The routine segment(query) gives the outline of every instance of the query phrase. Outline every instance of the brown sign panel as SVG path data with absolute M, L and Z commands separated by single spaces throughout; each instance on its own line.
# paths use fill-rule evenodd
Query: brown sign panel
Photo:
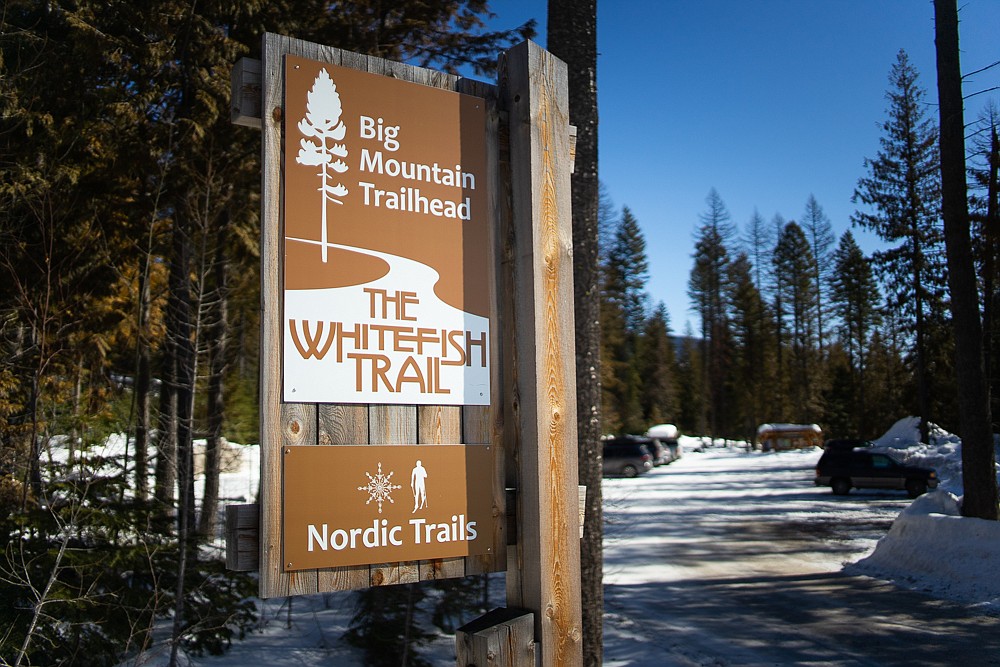
M 486 105 L 484 99 L 288 55 L 285 61 L 284 166 L 284 230 L 283 397 L 287 402 L 470 405 L 490 405 L 490 368 L 489 219 L 486 147 Z
M 489 553 L 493 540 L 492 457 L 489 445 L 370 445 L 366 446 L 287 446 L 283 448 L 283 547 L 285 571 L 457 557 Z

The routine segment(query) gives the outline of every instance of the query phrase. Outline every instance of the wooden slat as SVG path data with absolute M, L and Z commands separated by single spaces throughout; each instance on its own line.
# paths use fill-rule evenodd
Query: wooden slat
M 489 250 L 487 255 L 493 258 L 488 287 L 492 306 L 492 321 L 490 334 L 491 406 L 466 406 L 463 410 L 463 442 L 470 444 L 490 444 L 493 460 L 492 473 L 493 513 L 495 517 L 504 517 L 507 510 L 505 488 L 507 484 L 507 443 L 504 438 L 504 405 L 508 398 L 504 381 L 504 366 L 506 362 L 502 354 L 503 326 L 500 304 L 502 265 L 502 229 L 509 227 L 511 209 L 509 171 L 500 156 L 507 154 L 505 125 L 498 107 L 498 93 L 497 88 L 466 79 L 459 82 L 459 91 L 481 97 L 486 101 L 487 139 L 487 182 L 491 184 L 487 206 L 490 218 Z M 506 520 L 497 520 L 494 525 L 490 554 L 466 558 L 466 574 L 473 575 L 507 570 L 507 524 Z
M 318 441 L 317 420 L 317 406 L 313 404 L 303 404 L 283 403 L 281 407 L 282 446 L 293 445 L 317 445 Z M 282 595 L 295 595 L 310 594 L 318 592 L 318 578 L 315 570 L 289 572 L 282 576 L 287 580 Z
M 566 65 L 530 41 L 506 52 L 502 61 L 501 100 L 510 117 L 510 156 L 512 177 L 514 290 L 518 296 L 514 312 L 514 416 L 519 434 L 518 527 L 520 579 L 508 578 L 507 603 L 535 611 L 536 638 L 540 640 L 543 665 L 569 665 L 582 663 L 579 535 L 572 252 L 567 81 Z
M 281 569 L 280 538 L 281 460 L 281 382 L 277 360 L 281 358 L 281 336 L 279 298 L 281 286 L 280 240 L 281 232 L 280 176 L 282 172 L 281 113 L 283 102 L 280 37 L 265 34 L 263 38 L 262 81 L 262 183 L 261 246 L 261 409 L 260 418 L 261 440 L 261 485 L 260 594 L 263 599 L 288 594 L 288 579 Z
M 369 439 L 368 408 L 364 405 L 339 405 L 319 404 L 318 432 L 319 444 L 327 446 L 367 444 Z M 370 568 L 366 565 L 324 569 L 318 571 L 318 591 L 324 592 L 359 589 L 369 586 L 370 578 Z
M 495 667 L 533 667 L 536 663 L 536 645 L 534 641 L 534 622 L 532 613 L 524 610 L 503 608 L 498 608 L 464 626 L 456 630 L 456 654 L 458 667 L 490 666 Z
M 226 566 L 227 570 L 248 572 L 259 570 L 259 533 L 260 513 L 258 504 L 227 505 L 225 509 Z
M 262 101 L 261 72 L 261 60 L 244 57 L 235 64 L 231 73 L 231 123 L 256 129 L 261 129 L 261 105 Z
M 418 410 L 418 443 L 423 444 L 456 444 L 462 442 L 462 408 L 458 406 L 420 406 Z M 423 581 L 459 577 L 465 576 L 465 558 L 450 558 L 425 561 L 419 562 L 419 579 Z
M 415 406 L 403 405 L 370 405 L 369 409 L 370 441 L 372 445 L 397 445 L 414 444 L 417 440 L 417 410 Z M 419 563 L 414 562 L 376 564 L 370 566 L 370 585 L 374 586 L 404 583 L 411 583 L 419 581 Z

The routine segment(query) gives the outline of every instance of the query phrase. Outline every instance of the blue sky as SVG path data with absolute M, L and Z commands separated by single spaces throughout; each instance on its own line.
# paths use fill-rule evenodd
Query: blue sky
M 786 219 L 800 219 L 811 193 L 825 210 L 838 237 L 849 228 L 854 206 L 850 200 L 858 179 L 865 175 L 864 158 L 876 156 L 887 106 L 888 73 L 899 49 L 906 49 L 927 93 L 928 111 L 936 120 L 936 86 L 932 3 L 928 0 L 699 0 L 620 1 L 598 0 L 599 173 L 617 207 L 627 205 L 639 220 L 646 238 L 650 267 L 648 289 L 652 302 L 665 302 L 675 332 L 683 333 L 685 321 L 698 329 L 686 292 L 696 229 L 710 189 L 716 188 L 741 231 L 756 209 L 768 222 L 778 213 Z M 1000 60 L 1000 0 L 960 0 L 962 67 L 966 73 Z M 492 0 L 491 9 L 498 15 L 495 25 L 509 27 L 533 17 L 539 20 L 538 43 L 545 47 L 545 0 Z M 965 83 L 965 93 L 1000 85 L 1000 66 Z M 998 91 L 968 100 L 966 122 L 974 121 L 987 99 L 1000 100 Z M 867 253 L 880 247 L 878 239 L 854 227 L 853 232 Z

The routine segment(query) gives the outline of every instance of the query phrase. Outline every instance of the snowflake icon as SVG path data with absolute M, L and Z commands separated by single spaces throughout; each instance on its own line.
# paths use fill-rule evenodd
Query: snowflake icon
M 382 514 L 382 506 L 384 502 L 394 503 L 391 495 L 392 491 L 402 488 L 402 485 L 391 484 L 391 478 L 395 472 L 389 472 L 387 476 L 382 473 L 382 465 L 379 461 L 377 474 L 374 476 L 367 472 L 365 473 L 369 480 L 368 484 L 364 486 L 359 486 L 357 490 L 367 492 L 369 495 L 366 505 L 377 501 L 379 514 Z

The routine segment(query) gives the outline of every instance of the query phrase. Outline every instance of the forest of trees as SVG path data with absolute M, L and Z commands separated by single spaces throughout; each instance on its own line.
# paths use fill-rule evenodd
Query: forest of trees
M 229 71 L 240 56 L 258 57 L 264 31 L 439 69 L 491 74 L 499 51 L 534 35 L 534 21 L 500 33 L 488 29 L 486 0 L 407 3 L 355 2 L 336 5 L 301 1 L 206 3 L 139 0 L 10 0 L 0 18 L 0 526 L 0 600 L 0 662 L 7 664 L 115 664 L 152 646 L 154 626 L 173 623 L 168 641 L 173 665 L 179 653 L 218 652 L 253 622 L 255 584 L 249 577 L 225 572 L 218 548 L 211 546 L 217 533 L 219 455 L 223 440 L 257 442 L 260 136 L 230 123 Z M 194 492 L 194 440 L 205 439 L 205 499 L 196 506 Z M 400 596 L 392 588 L 373 592 L 366 608 L 393 614 L 378 596 Z M 106 458 L 105 444 L 114 433 L 124 435 L 125 451 Z M 363 643 L 373 651 L 392 652 L 396 645 L 379 637 Z
M 172 654 L 218 652 L 255 622 L 253 579 L 225 571 L 217 545 L 219 455 L 224 441 L 256 443 L 259 357 L 259 135 L 229 123 L 229 71 L 240 56 L 257 57 L 264 30 L 448 71 L 492 72 L 498 50 L 534 35 L 534 23 L 499 32 L 488 30 L 486 0 L 387 3 L 366 0 L 329 6 L 301 0 L 194 3 L 171 0 L 8 0 L 0 24 L 0 561 L 0 662 L 12 664 L 115 664 L 149 649 L 167 624 Z M 599 322 L 601 406 L 591 406 L 589 432 L 637 433 L 658 422 L 673 422 L 689 433 L 748 439 L 764 421 L 818 422 L 831 435 L 876 436 L 905 410 L 957 431 L 953 349 L 941 224 L 936 125 L 927 115 L 917 74 L 902 52 L 890 75 L 890 101 L 881 142 L 859 176 L 854 224 L 883 238 L 886 249 L 866 257 L 849 231 L 836 238 L 820 202 L 809 196 L 795 220 L 754 214 L 739 229 L 718 191 L 710 191 L 700 221 L 641 221 L 626 207 L 616 211 L 607 192 L 601 197 Z M 997 211 L 998 111 L 993 107 L 969 130 L 969 199 L 984 332 L 983 351 L 994 400 L 1000 395 L 1000 224 Z M 641 225 L 696 223 L 688 292 L 700 330 L 672 332 L 670 314 L 645 291 L 650 269 Z M 365 650 L 368 664 L 397 664 L 406 644 L 425 638 L 409 611 L 427 595 L 426 588 L 378 587 L 359 598 L 357 619 L 345 637 Z M 437 626 L 453 631 L 456 607 L 475 608 L 484 595 L 482 580 L 444 582 L 433 611 Z M 203 501 L 194 502 L 195 440 L 205 440 Z M 585 176 L 596 182 L 596 110 L 589 117 L 595 162 Z M 109 438 L 125 444 L 122 453 L 106 454 Z
M 618 212 L 605 191 L 602 209 L 602 384 L 605 433 L 639 433 L 662 421 L 676 423 L 684 432 L 753 441 L 758 425 L 769 422 L 819 423 L 829 437 L 877 438 L 898 419 L 911 414 L 921 417 L 925 442 L 928 420 L 954 432 L 959 431 L 953 338 L 942 227 L 937 125 L 927 111 L 926 94 L 905 52 L 900 51 L 889 75 L 888 105 L 877 152 L 866 160 L 855 191 L 853 227 L 876 233 L 884 248 L 866 257 L 849 228 L 837 238 L 820 202 L 809 194 L 795 220 L 776 214 L 770 222 L 756 212 L 739 228 L 716 189 L 710 191 L 695 231 L 688 294 L 700 330 L 674 332 L 664 305 L 652 306 L 646 288 L 650 268 L 640 224 L 626 205 Z M 969 154 L 970 207 L 984 334 L 983 346 L 994 402 L 1000 394 L 997 315 L 997 108 L 991 105 L 972 127 Z

